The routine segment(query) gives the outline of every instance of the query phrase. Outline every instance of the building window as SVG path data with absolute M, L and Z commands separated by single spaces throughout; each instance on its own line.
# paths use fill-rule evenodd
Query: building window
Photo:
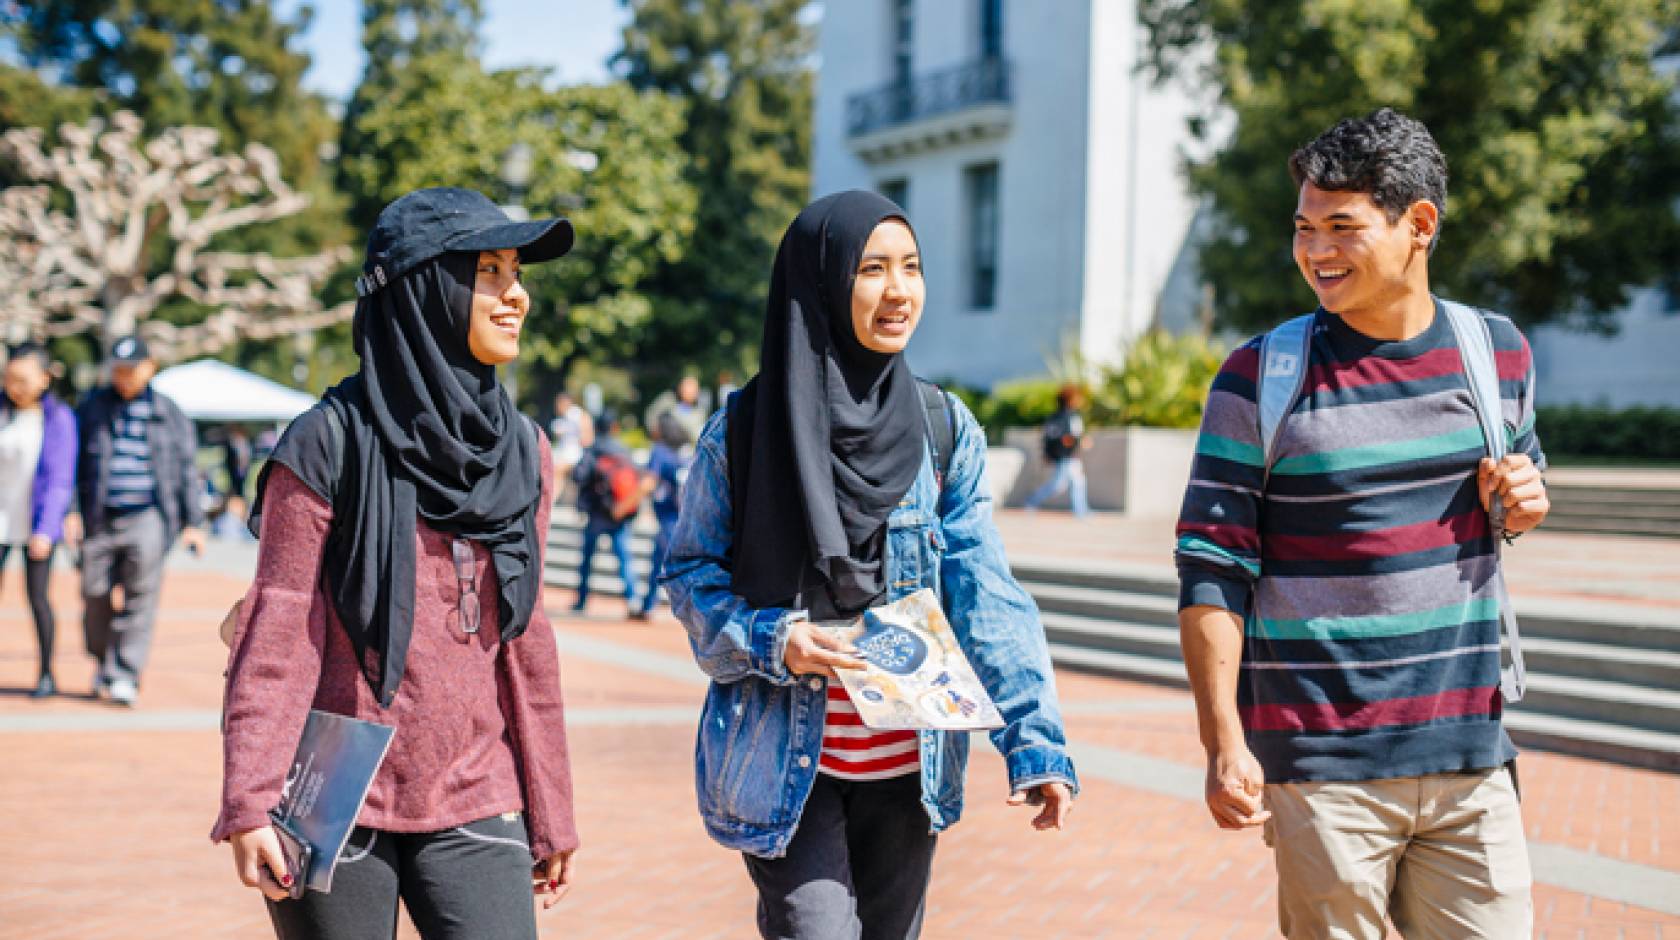
M 892 15 L 893 83 L 905 87 L 911 82 L 913 71 L 913 29 L 914 23 L 913 0 L 893 0 Z
M 1003 0 L 978 0 L 979 10 L 979 49 L 981 58 L 998 58 L 1002 56 L 1003 33 Z
M 965 171 L 965 186 L 967 201 L 967 224 L 969 248 L 969 299 L 971 308 L 984 310 L 994 308 L 996 294 L 999 222 L 998 187 L 998 166 L 995 162 L 968 167 Z
M 909 210 L 908 201 L 908 180 L 901 178 L 880 181 L 876 189 L 881 195 L 907 211 Z

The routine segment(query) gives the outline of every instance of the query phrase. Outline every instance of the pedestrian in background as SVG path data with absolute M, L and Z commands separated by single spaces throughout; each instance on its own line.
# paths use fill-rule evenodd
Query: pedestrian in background
M 56 628 L 48 593 L 52 561 L 73 496 L 78 431 L 73 411 L 49 392 L 53 374 L 51 358 L 43 346 L 26 343 L 13 347 L 5 364 L 0 412 L 0 570 L 14 551 L 22 555 L 25 590 L 37 637 L 40 666 L 32 698 L 46 698 L 58 690 L 51 668 Z
M 560 257 L 574 241 L 571 225 L 561 219 L 515 223 L 479 192 L 449 188 L 411 192 L 383 209 L 370 237 L 352 330 L 361 368 L 290 425 L 259 479 L 252 527 L 261 535 L 256 577 L 235 622 L 226 688 L 222 805 L 211 838 L 230 841 L 240 881 L 263 892 L 279 940 L 358 940 L 396 936 L 400 900 L 425 940 L 536 940 L 533 890 L 550 906 L 567 890 L 577 837 L 556 642 L 540 601 L 545 537 L 552 504 L 552 459 L 540 427 L 518 414 L 495 369 L 515 359 L 530 299 L 520 281 L 521 264 Z M 289 877 L 270 820 L 311 708 L 393 726 L 394 733 L 333 876 L 331 890 L 289 899 L 281 880 Z
M 651 504 L 658 526 L 645 592 L 638 607 L 632 612 L 632 619 L 647 620 L 657 602 L 659 594 L 659 578 L 680 513 L 680 493 L 693 459 L 694 449 L 688 427 L 671 412 L 661 414 L 656 436 L 645 471 L 652 489 Z
M 557 497 L 557 502 L 565 500 L 565 491 L 571 484 L 571 473 L 582 460 L 588 448 L 592 447 L 595 439 L 594 422 L 586 410 L 578 404 L 569 392 L 562 391 L 554 399 L 555 416 L 550 423 L 549 430 L 554 451 L 555 475 L 561 492 Z
M 1038 804 L 1034 829 L 1061 829 L 1077 787 L 1066 745 L 1043 628 L 1032 599 L 1012 577 L 992 516 L 983 433 L 971 413 L 951 396 L 917 381 L 902 353 L 918 325 L 925 295 L 918 244 L 903 209 L 875 193 L 855 190 L 819 199 L 795 218 L 777 251 L 763 337 L 761 371 L 705 429 L 689 479 L 663 580 L 701 668 L 711 677 L 696 746 L 696 782 L 702 818 L 715 841 L 742 854 L 758 895 L 757 926 L 765 939 L 913 938 L 919 935 L 937 836 L 961 816 L 968 734 L 867 730 L 832 670 L 863 666 L 853 650 L 815 622 L 850 619 L 923 588 L 938 591 L 953 632 L 1008 724 L 989 736 L 1003 757 L 1012 806 Z M 938 420 L 951 430 L 948 473 L 941 475 L 929 445 Z
M 80 437 L 76 476 L 80 514 L 66 519 L 66 542 L 81 549 L 86 648 L 97 662 L 94 694 L 126 707 L 136 705 L 142 674 L 150 654 L 166 556 L 177 538 L 194 554 L 204 547 L 203 480 L 196 466 L 197 435 L 193 424 L 173 401 L 150 386 L 158 368 L 141 337 L 128 335 L 113 344 L 109 364 L 109 384 L 93 391 L 77 410 Z M 113 590 L 121 589 L 121 607 L 114 605 Z
M 1086 475 L 1080 453 L 1088 447 L 1082 413 L 1084 395 L 1079 386 L 1070 383 L 1063 386 L 1057 394 L 1058 410 L 1042 427 L 1042 455 L 1051 468 L 1051 477 L 1028 497 L 1024 505 L 1027 510 L 1035 510 L 1043 503 L 1058 496 L 1065 490 L 1070 492 L 1071 509 L 1077 518 L 1089 515 Z
M 652 432 L 656 432 L 660 425 L 662 415 L 671 414 L 684 427 L 689 441 L 697 441 L 710 414 L 702 398 L 702 390 L 699 380 L 690 374 L 680 380 L 674 390 L 668 390 L 660 394 L 644 412 L 645 426 Z
M 1497 544 L 1540 524 L 1549 506 L 1539 472 L 1545 461 L 1534 427 L 1535 372 L 1530 346 L 1509 318 L 1465 307 L 1455 313 L 1431 293 L 1428 267 L 1447 209 L 1447 161 L 1423 124 L 1386 109 L 1336 124 L 1293 154 L 1288 165 L 1298 190 L 1293 253 L 1300 272 L 1321 302 L 1293 342 L 1275 347 L 1259 336 L 1233 351 L 1212 383 L 1178 527 L 1181 637 L 1207 759 L 1205 802 L 1221 829 L 1260 828 L 1276 859 L 1279 929 L 1289 939 L 1381 940 L 1389 917 L 1403 938 L 1532 936 L 1531 873 L 1513 766 L 1516 751 L 1501 721 L 1509 694 L 1521 695 L 1520 671 L 1507 694 L 1501 673 L 1501 615 L 1506 608 Z M 1499 464 L 1483 456 L 1488 442 L 1466 364 L 1475 360 L 1498 370 L 1488 423 L 1509 445 Z
M 593 558 L 599 539 L 606 537 L 617 560 L 628 612 L 633 609 L 635 583 L 630 542 L 631 528 L 650 487 L 628 448 L 620 438 L 621 426 L 617 414 L 604 412 L 596 423 L 598 433 L 594 444 L 574 470 L 573 477 L 579 489 L 579 507 L 586 520 L 580 552 L 576 599 L 571 611 L 581 614 L 587 607 Z

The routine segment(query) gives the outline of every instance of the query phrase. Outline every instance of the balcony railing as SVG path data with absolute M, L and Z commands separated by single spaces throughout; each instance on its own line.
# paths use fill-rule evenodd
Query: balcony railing
M 979 104 L 1006 103 L 1010 100 L 1009 69 L 1007 62 L 999 58 L 984 58 L 965 65 L 915 78 L 907 83 L 898 83 L 850 97 L 847 102 L 847 125 L 849 135 L 856 137 L 880 129 L 957 111 Z

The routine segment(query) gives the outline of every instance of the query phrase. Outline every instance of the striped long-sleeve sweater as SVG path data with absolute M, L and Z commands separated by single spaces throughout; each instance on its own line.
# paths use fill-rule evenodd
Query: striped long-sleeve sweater
M 1316 316 L 1302 396 L 1279 433 L 1272 475 L 1265 483 L 1257 416 L 1258 337 L 1231 353 L 1212 385 L 1177 531 L 1182 607 L 1214 604 L 1244 617 L 1246 634 L 1238 703 L 1249 744 L 1271 782 L 1378 779 L 1496 767 L 1516 754 L 1501 725 L 1499 622 L 1494 592 L 1495 543 L 1474 483 L 1484 444 L 1453 332 L 1439 305 L 1431 327 L 1408 341 L 1371 340 L 1323 309 Z M 1533 424 L 1533 367 L 1529 346 L 1509 319 L 1489 313 L 1509 448 L 1545 465 Z

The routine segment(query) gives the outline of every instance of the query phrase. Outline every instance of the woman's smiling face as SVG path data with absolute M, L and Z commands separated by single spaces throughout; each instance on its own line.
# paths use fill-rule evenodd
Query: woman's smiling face
M 896 354 L 903 351 L 918 325 L 925 297 L 919 252 L 914 236 L 906 224 L 898 219 L 887 219 L 877 225 L 866 244 L 857 269 L 852 291 L 852 323 L 855 335 L 864 349 L 883 354 Z
M 529 311 L 530 299 L 520 280 L 520 261 L 516 249 L 480 252 L 477 264 L 468 335 L 469 352 L 481 363 L 494 366 L 504 364 L 517 358 L 519 339 L 524 319 Z

